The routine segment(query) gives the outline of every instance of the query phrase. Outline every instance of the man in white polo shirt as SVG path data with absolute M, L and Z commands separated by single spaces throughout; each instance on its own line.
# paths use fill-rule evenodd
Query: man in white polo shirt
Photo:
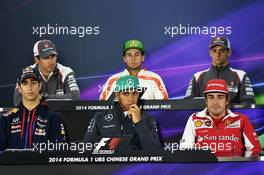
M 146 70 L 142 68 L 142 64 L 144 63 L 145 55 L 145 50 L 143 45 L 141 41 L 137 40 L 129 40 L 125 42 L 123 50 L 123 60 L 126 65 L 125 71 L 115 74 L 109 78 L 108 79 L 105 84 L 102 91 L 101 90 L 100 100 L 108 100 L 111 96 L 113 93 L 114 88 L 117 80 L 121 77 L 127 75 L 132 75 L 138 77 L 139 79 L 140 86 L 145 88 L 146 90 L 141 99 L 162 99 L 167 100 L 168 98 L 168 94 L 164 84 L 160 76 L 155 73 L 151 71 Z

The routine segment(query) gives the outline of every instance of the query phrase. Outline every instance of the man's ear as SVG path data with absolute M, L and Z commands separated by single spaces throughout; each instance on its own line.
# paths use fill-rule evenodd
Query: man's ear
M 142 57 L 142 62 L 143 64 L 145 57 L 145 53 Z
M 126 65 L 127 63 L 125 57 L 123 55 L 123 60 Z
M 206 107 L 208 103 L 207 102 L 207 97 L 205 93 L 205 99 Z
M 209 53 L 210 57 L 212 57 L 211 53 L 211 49 L 209 49 Z
M 225 97 L 227 98 L 227 107 L 229 105 L 230 101 L 230 97 L 229 96 Z
M 231 56 L 232 52 L 229 48 L 228 52 L 228 56 Z
M 119 101 L 119 93 L 115 93 L 115 101 Z
M 17 83 L 17 87 L 20 94 L 22 94 L 20 85 L 18 84 Z
M 35 63 L 38 64 L 39 62 L 39 58 L 38 57 L 34 57 Z

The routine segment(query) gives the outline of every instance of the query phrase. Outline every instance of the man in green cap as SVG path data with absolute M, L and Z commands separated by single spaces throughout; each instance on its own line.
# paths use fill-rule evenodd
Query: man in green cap
M 106 82 L 101 92 L 100 99 L 101 100 L 108 100 L 111 96 L 113 93 L 116 82 L 120 77 L 127 75 L 131 75 L 135 76 L 139 78 L 139 84 L 146 89 L 146 90 L 142 96 L 141 99 L 160 99 L 167 100 L 168 98 L 168 94 L 164 84 L 160 76 L 155 73 L 142 68 L 143 62 L 144 64 L 145 54 L 145 50 L 142 42 L 138 40 L 129 40 L 125 42 L 123 49 L 123 60 L 126 65 L 126 66 L 125 70 L 110 77 Z
M 87 132 L 85 136 L 84 141 L 93 143 L 99 136 L 131 136 L 131 138 L 124 148 L 120 148 L 126 150 L 134 149 L 138 150 L 145 149 L 161 149 L 161 145 L 157 128 L 155 120 L 147 114 L 142 112 L 137 104 L 141 94 L 142 90 L 139 84 L 139 80 L 137 77 L 128 75 L 118 78 L 114 91 L 115 95 L 115 100 L 113 103 L 113 108 L 107 111 L 101 112 L 96 113 L 92 119 L 87 129 Z

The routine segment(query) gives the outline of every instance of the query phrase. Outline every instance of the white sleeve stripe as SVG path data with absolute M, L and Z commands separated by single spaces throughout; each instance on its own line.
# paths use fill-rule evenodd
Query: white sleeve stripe
M 230 68 L 230 70 L 231 70 L 238 74 L 240 81 L 242 82 L 243 79 L 245 75 L 245 72 L 241 70 Z
M 73 87 L 69 89 L 72 91 L 76 91 L 74 90 L 79 91 L 79 88 L 77 87 Z
M 198 79 L 199 79 L 200 75 L 204 73 L 205 72 L 209 71 L 209 69 L 205 69 L 207 70 L 200 71 L 194 74 L 195 79 L 196 83 Z
M 244 132 L 243 131 L 243 135 L 245 143 L 246 150 L 249 151 L 253 149 L 254 147 L 254 146 L 250 141 Z
M 184 131 L 181 141 L 180 146 L 182 148 L 189 148 L 193 147 L 193 146 L 195 142 L 195 131 L 193 121 L 192 122 L 193 115 L 191 115 L 188 120 L 185 128 Z

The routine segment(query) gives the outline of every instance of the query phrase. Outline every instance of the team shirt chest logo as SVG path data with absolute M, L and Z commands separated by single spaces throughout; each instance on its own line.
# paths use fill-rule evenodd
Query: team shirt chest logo
M 109 123 L 108 122 L 112 121 L 114 117 L 113 118 L 113 114 L 108 114 L 103 118 L 107 121 L 106 125 L 102 126 L 104 128 L 112 128 L 116 126 L 113 122 Z
M 227 120 L 226 123 L 226 128 L 240 128 L 241 126 L 241 120 L 236 121 L 232 123 L 231 121 Z
M 48 123 L 47 119 L 42 118 L 44 117 L 38 116 L 36 122 L 36 128 L 34 134 L 40 136 L 46 136 L 46 131 L 47 121 Z
M 11 124 L 19 122 L 19 117 L 15 118 L 11 121 L 14 122 Z
M 110 121 L 113 119 L 113 115 L 111 114 L 109 114 L 105 116 L 104 119 L 109 122 Z
M 36 135 L 41 136 L 45 136 L 46 134 L 46 130 L 45 129 L 37 128 L 36 127 L 35 134 Z
M 210 120 L 206 120 L 196 119 L 194 121 L 194 125 L 196 129 L 203 128 L 212 128 L 213 126 L 212 127 L 212 122 Z
M 10 131 L 12 134 L 16 133 L 21 132 L 21 121 L 19 121 L 19 117 L 14 118 L 12 120 L 11 127 L 11 131 Z
M 207 121 L 204 121 L 206 127 L 208 127 L 212 126 L 212 122 L 209 120 L 205 120 Z
M 203 123 L 201 120 L 197 120 L 194 122 L 195 126 L 196 127 L 200 127 L 204 124 Z

